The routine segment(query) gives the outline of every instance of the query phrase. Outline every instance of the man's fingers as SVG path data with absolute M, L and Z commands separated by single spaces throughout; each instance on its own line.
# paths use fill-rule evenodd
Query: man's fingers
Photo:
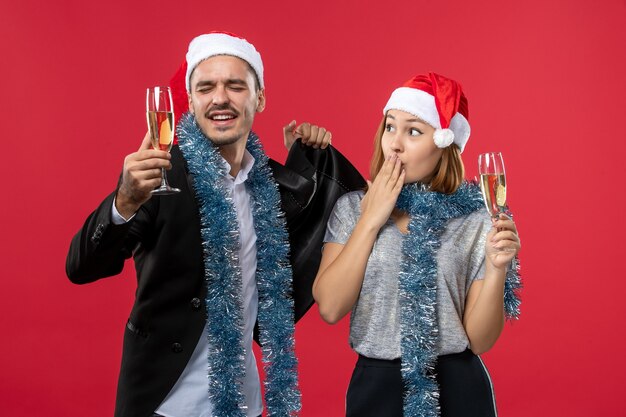
M 150 169 L 141 171 L 137 171 L 133 173 L 133 177 L 135 181 L 142 181 L 154 179 L 156 178 L 161 179 L 162 173 L 161 169 L 160 168 L 158 169 Z
M 316 147 L 317 137 L 319 130 L 318 126 L 314 125 L 310 125 L 310 132 L 308 138 L 306 138 L 306 143 L 309 144 L 315 148 Z M 304 143 L 304 139 L 303 137 L 303 141 Z
M 315 149 L 320 148 L 323 142 L 323 139 L 326 133 L 326 129 L 322 127 L 314 126 L 313 125 L 312 130 L 312 136 L 314 141 L 313 146 Z M 315 131 L 313 131 L 313 127 L 315 128 Z
M 125 160 L 126 164 L 133 162 L 146 161 L 153 159 L 163 161 L 168 163 L 171 158 L 169 152 L 159 150 L 149 149 L 144 149 L 136 152 L 127 156 Z
M 284 134 L 292 134 L 292 136 L 295 132 L 296 121 L 294 120 L 292 120 L 292 121 L 283 127 L 283 130 Z
M 326 131 L 326 133 L 323 138 L 321 148 L 324 149 L 328 147 L 332 142 L 332 134 L 330 131 Z
M 151 191 L 157 188 L 161 183 L 161 176 L 159 176 L 154 178 L 150 178 L 138 181 L 135 185 L 135 189 L 147 196 L 149 196 Z
M 168 158 L 150 157 L 140 158 L 129 159 L 127 162 L 127 170 L 132 171 L 140 171 L 153 169 L 157 168 L 159 169 L 161 168 L 170 169 L 171 163 Z
M 150 133 L 148 132 L 146 132 L 146 134 L 143 139 L 138 151 L 153 149 L 152 147 Z
M 311 127 L 309 123 L 301 123 L 296 129 L 296 137 L 300 138 L 302 139 L 302 143 L 307 143 L 310 138 L 311 134 Z

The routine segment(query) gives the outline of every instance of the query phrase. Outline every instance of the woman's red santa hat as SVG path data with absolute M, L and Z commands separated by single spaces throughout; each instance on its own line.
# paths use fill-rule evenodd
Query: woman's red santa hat
M 470 126 L 468 120 L 468 102 L 459 83 L 446 77 L 431 72 L 427 74 L 417 75 L 392 93 L 383 111 L 384 115 L 391 109 L 407 112 L 419 118 L 436 129 L 434 135 L 435 144 L 440 148 L 446 148 L 454 142 L 462 152 L 470 136 Z

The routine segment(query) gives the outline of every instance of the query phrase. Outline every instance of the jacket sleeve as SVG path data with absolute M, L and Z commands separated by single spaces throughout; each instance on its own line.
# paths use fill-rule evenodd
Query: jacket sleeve
M 107 197 L 94 212 L 89 215 L 83 226 L 72 239 L 66 261 L 66 273 L 71 282 L 81 284 L 92 282 L 101 278 L 112 276 L 118 274 L 122 271 L 125 260 L 131 257 L 134 250 L 141 240 L 142 232 L 151 220 L 152 204 L 145 204 L 129 222 L 121 225 L 115 225 L 111 218 L 111 210 L 115 195 L 115 191 Z
M 341 153 L 331 146 L 323 150 L 304 146 L 298 141 L 292 147 L 284 166 L 272 161 L 271 165 L 280 188 L 283 210 L 286 216 L 290 242 L 291 253 L 290 257 L 293 273 L 293 292 L 295 304 L 295 321 L 299 320 L 313 304 L 312 287 L 321 259 L 321 250 L 327 222 L 337 199 L 347 192 L 365 188 L 366 182 L 358 171 Z

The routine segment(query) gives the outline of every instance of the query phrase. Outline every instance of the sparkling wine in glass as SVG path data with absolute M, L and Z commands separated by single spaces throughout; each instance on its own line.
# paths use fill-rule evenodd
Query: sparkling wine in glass
M 499 217 L 499 214 L 506 212 L 506 181 L 504 163 L 500 152 L 493 152 L 489 153 L 484 153 L 479 155 L 479 163 L 480 185 L 486 207 L 491 216 L 495 218 Z
M 152 145 L 155 150 L 160 150 L 169 152 L 172 146 L 174 138 L 174 118 L 172 97 L 170 87 L 157 87 L 147 88 L 146 101 L 146 111 L 148 127 Z M 152 194 L 159 195 L 168 195 L 180 192 L 179 189 L 171 187 L 168 183 L 165 169 L 162 168 L 162 179 L 160 187 L 152 191 Z

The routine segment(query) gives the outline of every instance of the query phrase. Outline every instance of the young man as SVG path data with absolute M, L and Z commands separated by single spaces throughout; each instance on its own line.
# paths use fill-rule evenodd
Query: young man
M 267 159 L 252 128 L 255 114 L 265 107 L 262 57 L 248 41 L 227 33 L 213 33 L 196 37 L 189 46 L 185 76 L 189 110 L 177 124 L 178 145 L 169 153 L 151 149 L 147 134 L 138 151 L 126 157 L 119 187 L 91 214 L 71 244 L 67 260 L 67 275 L 74 283 L 86 283 L 121 272 L 125 259 L 134 256 L 138 285 L 135 302 L 127 322 L 115 413 L 117 417 L 162 415 L 170 417 L 215 416 L 261 416 L 262 410 L 260 382 L 252 348 L 253 330 L 256 324 L 266 367 L 265 398 L 269 415 L 292 416 L 300 407 L 293 341 L 295 297 L 297 320 L 312 303 L 310 287 L 317 268 L 323 230 L 335 200 L 346 191 L 364 185 L 359 175 L 334 149 L 316 150 L 293 145 L 286 167 Z M 300 127 L 303 142 L 325 149 L 331 135 L 307 124 Z M 170 168 L 167 179 L 182 191 L 174 196 L 151 197 L 150 191 L 160 184 L 161 168 Z M 286 146 L 294 142 L 293 124 L 284 129 Z

